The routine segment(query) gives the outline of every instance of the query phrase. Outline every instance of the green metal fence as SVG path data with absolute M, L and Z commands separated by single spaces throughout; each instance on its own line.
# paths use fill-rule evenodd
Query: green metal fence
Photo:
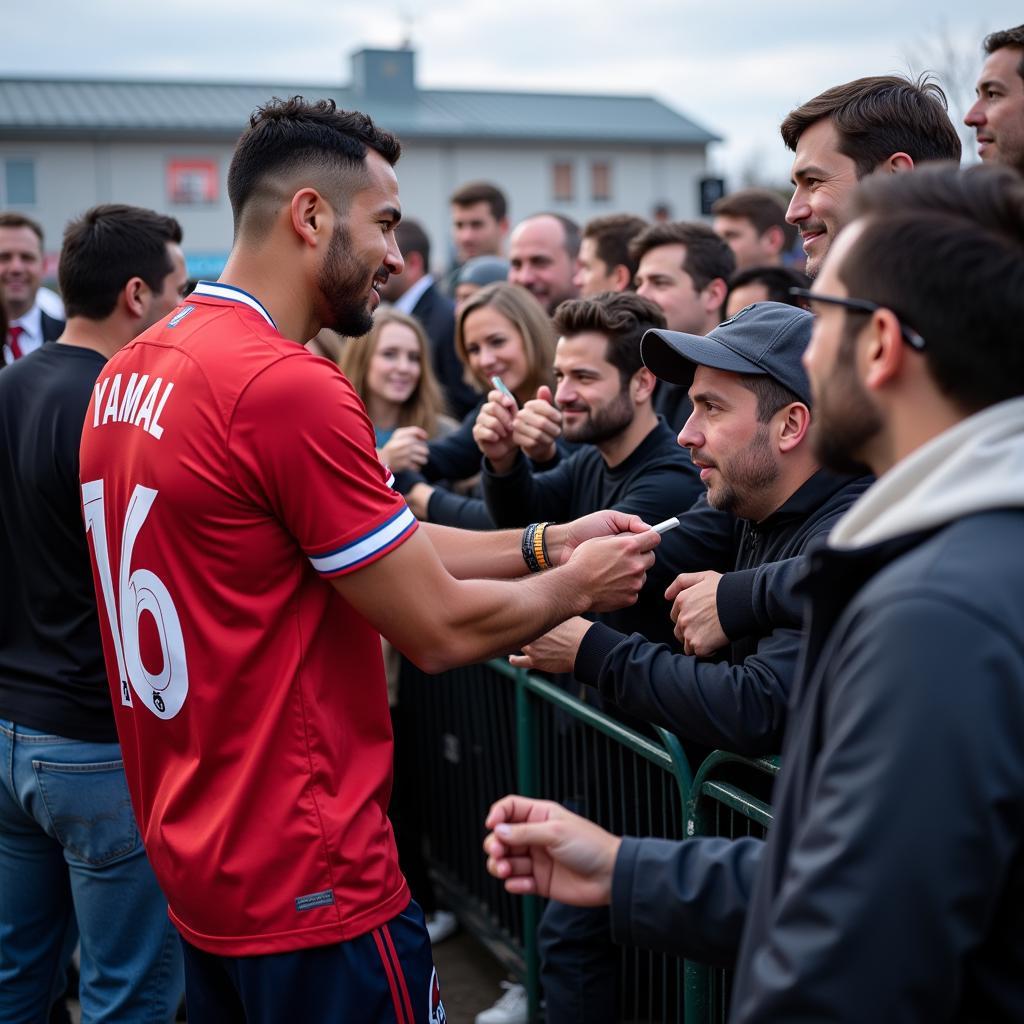
M 687 835 L 738 838 L 745 836 L 764 837 L 771 822 L 771 791 L 779 766 L 778 758 L 749 759 L 723 752 L 715 752 L 702 763 L 695 776 L 689 797 Z M 685 1024 L 718 1024 L 728 1019 L 731 973 L 687 961 L 685 972 Z
M 497 660 L 430 677 L 404 664 L 400 699 L 418 723 L 411 741 L 424 814 L 429 862 L 444 901 L 456 911 L 462 922 L 528 989 L 532 1020 L 537 1018 L 539 986 L 536 932 L 543 900 L 508 896 L 500 882 L 487 874 L 481 846 L 485 814 L 494 801 L 511 792 L 563 801 L 614 833 L 682 839 L 689 835 L 760 835 L 770 820 L 770 790 L 777 764 L 716 753 L 707 759 L 694 779 L 678 739 L 662 730 L 624 723 L 548 681 Z M 623 948 L 618 952 L 620 1020 L 641 1023 L 685 1020 L 689 1024 L 723 1020 L 728 1005 L 726 975 L 646 950 Z

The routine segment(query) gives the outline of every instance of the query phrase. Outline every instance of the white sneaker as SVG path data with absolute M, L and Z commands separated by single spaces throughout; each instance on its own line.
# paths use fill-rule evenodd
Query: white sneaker
M 450 937 L 457 931 L 458 923 L 456 916 L 448 911 L 438 911 L 426 917 L 426 926 L 431 943 L 435 945 Z
M 505 992 L 492 1007 L 477 1014 L 474 1024 L 528 1024 L 528 998 L 525 986 L 504 980 L 501 985 Z

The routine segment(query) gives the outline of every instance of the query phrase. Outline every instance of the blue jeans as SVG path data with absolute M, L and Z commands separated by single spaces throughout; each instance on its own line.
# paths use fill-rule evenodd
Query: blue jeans
M 130 804 L 119 746 L 115 743 L 90 743 L 47 734 L 0 719 L 0 1020 L 8 1024 L 43 1024 L 59 984 L 76 918 L 81 942 L 80 998 L 83 1024 L 165 1022 L 172 1019 L 184 989 L 180 943 L 167 915 L 166 903 L 144 852 Z

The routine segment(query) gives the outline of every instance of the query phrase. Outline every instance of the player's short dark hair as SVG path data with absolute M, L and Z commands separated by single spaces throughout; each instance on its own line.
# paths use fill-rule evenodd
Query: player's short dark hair
M 1009 167 L 982 165 L 961 171 L 954 166 L 929 167 L 907 175 L 871 176 L 856 191 L 851 208 L 852 218 L 863 218 L 863 227 L 837 270 L 851 297 L 866 299 L 890 309 L 925 339 L 925 362 L 940 391 L 967 413 L 1024 394 L 1024 347 L 1020 341 L 1020 326 L 1024 321 L 1024 179 Z M 848 337 L 863 328 L 862 316 L 847 310 Z
M 58 280 L 67 316 L 101 320 L 113 313 L 119 293 L 131 278 L 139 276 L 154 293 L 161 291 L 173 265 L 167 250 L 168 244 L 181 244 L 183 231 L 177 220 L 148 209 L 121 204 L 107 204 L 93 207 L 79 218 L 70 222 L 65 230 L 58 266 Z
M 629 214 L 612 214 L 591 219 L 584 227 L 582 237 L 593 239 L 597 257 L 611 270 L 618 266 L 625 266 L 629 273 L 629 287 L 632 288 L 638 261 L 633 258 L 630 249 L 630 242 L 649 226 L 645 219 Z
M 368 150 L 375 150 L 393 166 L 399 158 L 402 146 L 394 135 L 377 127 L 369 117 L 361 112 L 339 110 L 333 100 L 306 101 L 301 95 L 285 100 L 276 98 L 254 112 L 236 147 L 228 173 L 227 184 L 237 235 L 244 211 L 269 177 L 308 167 L 333 172 L 358 172 L 364 168 Z M 343 189 L 332 197 L 339 209 L 344 209 L 348 191 Z
M 1024 51 L 1024 24 L 1012 28 L 994 32 L 985 37 L 983 44 L 985 53 L 990 55 L 1000 49 L 1008 47 L 1016 47 Z M 1022 52 L 1020 62 L 1017 67 L 1018 74 L 1024 79 L 1024 52 Z
M 419 222 L 409 219 L 403 219 L 395 228 L 395 238 L 402 254 L 417 253 L 421 256 L 425 272 L 429 271 L 431 246 L 429 238 L 425 230 Z
M 946 96 L 941 87 L 926 74 L 915 80 L 896 75 L 861 78 L 829 89 L 791 111 L 782 122 L 780 129 L 786 147 L 795 152 L 800 136 L 811 126 L 826 118 L 831 119 L 839 138 L 839 151 L 854 162 L 858 179 L 866 176 L 894 153 L 905 151 L 916 163 L 939 160 L 961 160 L 961 140 L 948 115 Z
M 690 277 L 698 290 L 702 290 L 717 277 L 727 281 L 735 269 L 735 257 L 727 242 L 706 225 L 699 222 L 671 222 L 652 225 L 636 236 L 631 244 L 631 252 L 638 265 L 646 253 L 663 246 L 678 244 L 684 246 L 685 253 L 682 268 Z
M 451 196 L 449 201 L 451 205 L 463 207 L 471 206 L 483 202 L 487 203 L 495 220 L 499 221 L 507 216 L 507 201 L 503 192 L 495 185 L 485 182 L 470 182 L 459 187 Z
M 590 297 L 563 301 L 556 309 L 553 318 L 556 332 L 563 338 L 590 332 L 601 334 L 607 338 L 606 360 L 619 370 L 622 390 L 626 388 L 633 375 L 644 365 L 640 353 L 640 341 L 648 329 L 665 329 L 666 323 L 662 310 L 651 301 L 629 292 L 610 292 Z
M 13 211 L 0 212 L 0 228 L 20 228 L 27 227 L 38 237 L 41 249 L 44 243 L 44 236 L 42 227 L 37 221 L 19 212 Z

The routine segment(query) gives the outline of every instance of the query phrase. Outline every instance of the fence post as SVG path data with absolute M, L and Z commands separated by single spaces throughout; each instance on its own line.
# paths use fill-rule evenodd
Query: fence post
M 679 790 L 684 812 L 688 809 L 693 782 L 693 775 L 691 767 L 680 742 L 676 735 L 657 725 L 655 729 L 665 749 L 671 758 L 673 774 Z
M 516 672 L 515 682 L 516 692 L 516 735 L 517 781 L 519 793 L 524 796 L 534 796 L 536 792 L 536 751 L 535 708 L 525 685 L 526 671 L 521 669 Z M 537 945 L 538 904 L 536 896 L 525 896 L 523 910 L 523 934 L 529 1021 L 537 1021 L 540 997 L 539 960 Z

